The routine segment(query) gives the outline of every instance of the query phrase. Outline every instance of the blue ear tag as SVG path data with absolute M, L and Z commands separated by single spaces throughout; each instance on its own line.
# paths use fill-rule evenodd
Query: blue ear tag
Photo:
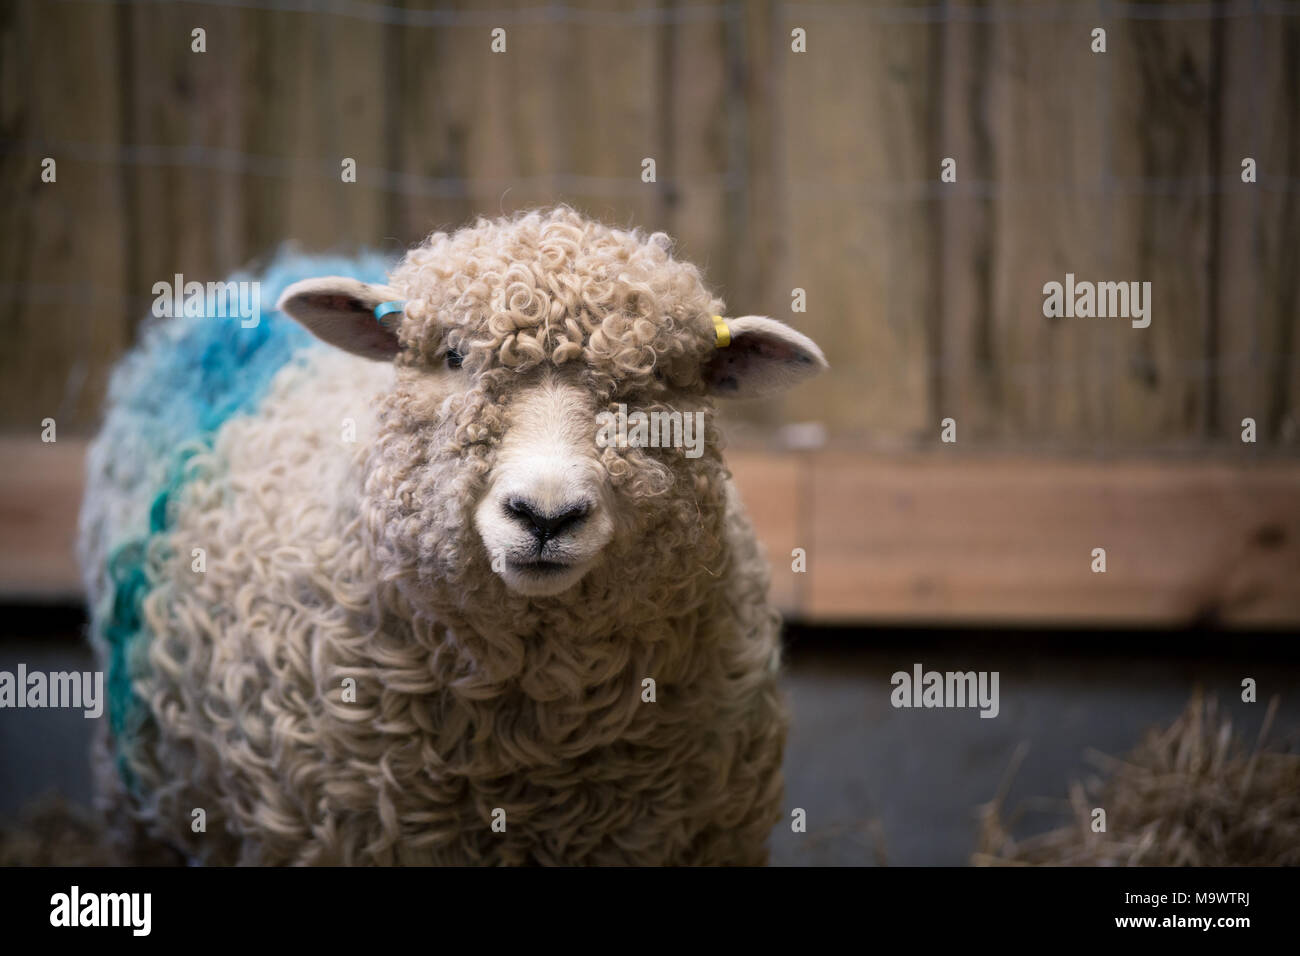
M 395 312 L 402 312 L 405 305 L 405 300 L 384 302 L 378 305 L 373 310 L 376 320 L 381 322 L 386 316 Z

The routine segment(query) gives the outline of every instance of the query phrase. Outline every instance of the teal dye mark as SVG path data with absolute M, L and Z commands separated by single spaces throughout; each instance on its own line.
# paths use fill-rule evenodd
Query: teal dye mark
M 149 582 L 144 569 L 144 541 L 131 541 L 116 550 L 108 558 L 108 571 L 114 587 L 113 603 L 109 616 L 103 627 L 103 638 L 109 649 L 107 684 L 107 706 L 111 732 L 115 740 L 121 742 L 131 739 L 147 717 L 142 700 L 135 692 L 130 666 L 130 655 L 142 632 L 142 603 L 149 590 Z M 136 779 L 127 763 L 124 749 L 119 746 L 117 764 L 125 784 L 131 792 L 136 792 Z
M 177 453 L 169 469 L 169 475 L 163 488 L 156 495 L 149 510 L 149 532 L 151 536 L 163 533 L 170 528 L 167 509 L 170 501 L 180 490 L 186 479 L 186 467 L 191 458 L 196 454 L 197 448 L 190 446 Z
M 109 648 L 108 681 L 108 707 L 110 726 L 114 739 L 120 742 L 117 763 L 120 775 L 130 792 L 137 793 L 137 781 L 127 761 L 124 744 L 134 738 L 149 719 L 149 713 L 144 700 L 136 693 L 132 659 L 147 632 L 144 626 L 143 602 L 150 590 L 150 582 L 145 566 L 151 537 L 169 530 L 168 505 L 185 480 L 186 466 L 197 450 L 191 446 L 177 453 L 164 488 L 157 493 L 149 510 L 149 535 L 130 540 L 115 550 L 108 559 L 108 570 L 114 586 L 113 604 L 103 630 L 105 641 Z
M 118 745 L 117 767 L 128 790 L 138 794 L 137 781 L 126 758 L 126 747 L 150 718 L 146 702 L 136 693 L 133 666 L 143 667 L 143 645 L 150 636 L 144 626 L 143 603 L 151 587 L 144 563 L 152 538 L 170 530 L 169 507 L 187 480 L 187 463 L 200 447 L 211 448 L 218 429 L 234 415 L 255 412 L 276 372 L 315 339 L 293 320 L 271 309 L 255 326 L 244 326 L 238 317 L 219 318 L 209 302 L 208 315 L 172 318 L 168 332 L 142 344 L 144 363 L 113 395 L 123 425 L 137 435 L 148 436 L 148 444 L 161 457 L 172 456 L 162 489 L 140 491 L 151 495 L 147 527 L 112 551 L 107 563 L 114 594 L 111 609 L 101 628 L 109 650 L 108 705 L 110 727 Z M 299 280 L 333 274 L 376 283 L 385 282 L 389 261 L 373 253 L 356 259 L 280 255 L 261 277 L 236 274 L 230 281 L 259 281 L 262 301 L 275 302 L 286 287 Z
M 149 518 L 150 534 L 157 534 L 166 530 L 166 509 L 171 493 L 167 490 L 163 490 L 156 496 L 150 509 Z

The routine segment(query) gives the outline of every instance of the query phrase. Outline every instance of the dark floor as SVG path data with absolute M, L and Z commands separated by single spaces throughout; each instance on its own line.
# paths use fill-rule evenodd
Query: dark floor
M 1096 772 L 1083 756 L 1088 748 L 1119 756 L 1137 744 L 1148 726 L 1169 724 L 1184 708 L 1197 685 L 1216 697 L 1245 738 L 1254 740 L 1270 696 L 1281 695 L 1281 706 L 1269 740 L 1300 737 L 1300 667 L 1293 635 L 1220 635 L 1203 639 L 1181 634 L 1106 635 L 1060 632 L 963 633 L 847 631 L 836 633 L 798 631 L 792 635 L 787 684 L 794 719 L 786 757 L 786 804 L 808 810 L 808 833 L 796 835 L 787 824 L 773 832 L 773 862 L 788 865 L 857 865 L 883 861 L 893 865 L 964 865 L 975 848 L 978 806 L 995 796 L 1020 742 L 1029 749 L 1007 792 L 1008 811 L 1043 797 L 1064 800 L 1070 782 Z M 929 670 L 998 670 L 1002 711 L 996 719 L 981 719 L 975 710 L 895 709 L 890 705 L 890 675 L 920 662 Z M 1060 824 L 1061 816 L 1030 811 L 1015 831 L 1022 836 Z M 1241 703 L 1241 679 L 1256 678 L 1260 704 Z
M 1300 656 L 1295 635 L 951 631 L 792 628 L 788 636 L 786 688 L 793 717 L 786 759 L 786 806 L 806 810 L 808 832 L 794 833 L 786 822 L 772 834 L 772 861 L 784 865 L 961 865 L 968 862 L 977 836 L 976 808 L 996 794 L 1020 742 L 1030 747 L 1008 793 L 1007 808 L 1036 797 L 1063 798 L 1070 782 L 1092 771 L 1083 758 L 1086 748 L 1119 755 L 1134 746 L 1148 726 L 1168 723 L 1181 712 L 1196 685 L 1218 696 L 1240 730 L 1253 740 L 1269 697 L 1280 694 L 1283 703 L 1270 739 L 1295 738 L 1300 727 Z M 90 792 L 86 755 L 92 722 L 69 710 L 8 710 L 0 722 L 0 824 L 29 802 L 52 789 L 83 803 Z M 3 608 L 0 622 L 0 671 L 25 663 L 29 670 L 89 669 L 91 659 L 78 639 L 79 612 L 68 609 Z M 920 662 L 926 670 L 1000 672 L 1000 716 L 982 720 L 976 710 L 892 709 L 890 675 Z M 1035 832 L 1059 820 L 1042 812 L 1028 815 L 1017 832 Z M 1257 679 L 1260 704 L 1242 704 L 1239 687 L 1244 676 Z

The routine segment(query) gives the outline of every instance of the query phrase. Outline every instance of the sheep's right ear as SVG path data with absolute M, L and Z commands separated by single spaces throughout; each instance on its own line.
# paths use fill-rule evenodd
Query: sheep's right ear
M 776 394 L 829 368 L 824 355 L 812 340 L 781 322 L 770 317 L 749 315 L 725 320 L 714 316 L 717 347 L 704 368 L 704 380 L 715 395 L 730 398 L 753 398 Z
M 390 360 L 400 349 L 397 333 L 401 317 L 400 310 L 376 318 L 375 307 L 401 298 L 396 291 L 385 286 L 369 284 L 345 277 L 325 277 L 297 282 L 287 288 L 277 302 L 277 309 L 292 317 L 321 340 L 351 353 L 374 360 Z

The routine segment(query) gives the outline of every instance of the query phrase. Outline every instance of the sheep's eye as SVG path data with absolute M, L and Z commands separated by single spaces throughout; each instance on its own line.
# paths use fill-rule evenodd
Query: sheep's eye
M 446 363 L 448 368 L 453 369 L 459 369 L 462 365 L 463 359 L 460 353 L 453 349 L 448 349 L 446 355 Z

